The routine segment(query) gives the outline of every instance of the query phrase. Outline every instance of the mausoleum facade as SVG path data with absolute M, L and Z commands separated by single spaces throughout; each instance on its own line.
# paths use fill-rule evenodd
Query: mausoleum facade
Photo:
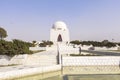
M 69 31 L 66 24 L 65 23 L 61 21 L 58 21 L 54 23 L 50 31 L 50 41 L 51 41 L 55 44 L 59 42 L 64 43 L 69 43 L 70 40 L 69 35 Z

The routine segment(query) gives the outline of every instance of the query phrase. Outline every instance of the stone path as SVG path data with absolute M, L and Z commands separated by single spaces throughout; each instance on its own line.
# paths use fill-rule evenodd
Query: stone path
M 12 66 L 4 67 L 0 67 L 0 80 L 8 80 L 14 78 L 26 76 L 31 75 L 43 73 L 52 71 L 56 71 L 61 70 L 61 66 L 59 65 L 44 66 L 39 66 L 33 65 L 35 66 L 31 65 L 33 66 L 18 65 L 20 66 Z

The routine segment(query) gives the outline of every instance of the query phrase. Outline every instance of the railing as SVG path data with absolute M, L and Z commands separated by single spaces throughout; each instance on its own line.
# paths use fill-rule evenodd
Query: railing
M 62 74 L 119 74 L 120 72 L 120 57 L 116 56 L 85 56 L 75 57 L 67 56 L 63 56 L 62 59 L 62 72 L 63 70 Z

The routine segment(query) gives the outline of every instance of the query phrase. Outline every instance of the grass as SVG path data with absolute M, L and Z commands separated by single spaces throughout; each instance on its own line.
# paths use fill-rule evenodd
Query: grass
M 68 79 L 71 80 L 120 80 L 120 75 L 80 75 L 76 76 L 69 76 Z
M 70 56 L 99 56 L 101 55 L 91 54 L 70 54 Z
M 120 52 L 120 50 L 102 50 L 106 52 L 106 51 L 109 52 Z
M 37 50 L 35 51 L 32 52 L 35 53 L 46 51 L 44 50 Z
M 10 64 L 8 65 L 0 65 L 0 67 L 4 67 L 13 66 L 17 66 L 19 64 Z
M 120 50 L 109 50 L 107 51 L 119 52 L 120 52 Z

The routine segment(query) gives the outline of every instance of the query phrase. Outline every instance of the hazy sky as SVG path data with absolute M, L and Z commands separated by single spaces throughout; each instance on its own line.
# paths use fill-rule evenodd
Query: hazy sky
M 7 30 L 8 34 L 8 40 L 13 39 L 19 39 L 27 41 L 39 40 L 37 41 L 44 40 L 49 40 L 50 31 L 50 27 L 51 29 L 53 23 L 57 21 L 64 21 L 67 25 L 70 31 L 70 36 L 71 40 L 94 40 L 101 41 L 105 39 L 111 40 L 114 39 L 114 41 L 119 41 L 120 43 L 120 0 L 0 0 L 0 26 L 1 26 Z

